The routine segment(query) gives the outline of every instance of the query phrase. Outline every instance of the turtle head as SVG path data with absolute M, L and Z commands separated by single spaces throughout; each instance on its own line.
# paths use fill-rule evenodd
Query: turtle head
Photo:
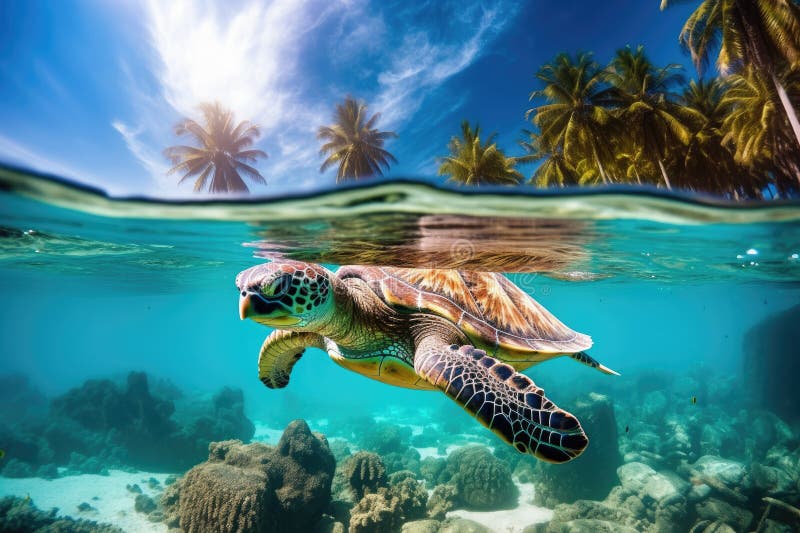
M 241 319 L 250 318 L 264 325 L 280 329 L 312 330 L 329 317 L 333 306 L 332 275 L 327 269 L 315 264 L 292 261 L 276 261 L 245 269 L 236 277 L 236 284 L 240 294 L 239 306 Z

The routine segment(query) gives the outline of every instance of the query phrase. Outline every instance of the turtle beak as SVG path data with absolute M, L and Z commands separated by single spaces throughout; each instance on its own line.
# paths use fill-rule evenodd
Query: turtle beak
M 251 302 L 249 293 L 245 293 L 240 297 L 239 304 L 239 309 L 240 319 L 243 320 L 247 318 L 253 314 Z
M 239 305 L 240 320 L 251 318 L 260 324 L 272 327 L 283 327 L 296 325 L 300 320 L 298 317 L 288 316 L 284 310 L 277 306 L 277 304 L 265 302 L 259 295 L 246 291 L 240 296 Z

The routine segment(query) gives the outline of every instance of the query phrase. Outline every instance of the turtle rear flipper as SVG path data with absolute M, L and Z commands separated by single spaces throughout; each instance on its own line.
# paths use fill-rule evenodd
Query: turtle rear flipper
M 545 397 L 542 389 L 537 387 L 529 377 L 517 372 L 510 366 L 490 357 L 483 351 L 468 345 L 448 345 L 435 337 L 421 340 L 417 348 L 414 366 L 417 373 L 449 396 L 477 418 L 480 422 L 522 453 L 533 455 L 542 460 L 554 463 L 566 462 L 580 455 L 588 443 L 588 439 L 575 416 L 560 409 Z
M 303 354 L 306 348 L 313 347 L 325 349 L 324 339 L 320 334 L 305 332 L 295 332 L 283 330 L 274 330 L 265 340 L 261 349 L 258 362 L 259 372 L 259 378 L 268 388 L 283 388 L 288 384 L 291 371 L 293 367 Z
M 619 376 L 619 373 L 607 367 L 595 359 L 585 352 L 581 351 L 576 353 L 570 354 L 570 357 L 577 361 L 581 363 L 597 370 L 605 374 Z

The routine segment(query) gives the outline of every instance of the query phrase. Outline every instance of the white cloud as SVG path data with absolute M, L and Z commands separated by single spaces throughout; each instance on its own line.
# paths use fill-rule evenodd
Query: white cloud
M 221 12 L 216 3 L 203 3 L 181 0 L 165 2 L 153 0 L 147 4 L 148 27 L 153 47 L 158 57 L 157 76 L 167 102 L 182 115 L 196 116 L 198 103 L 219 100 L 239 117 L 254 121 L 267 130 L 282 122 L 291 93 L 290 81 L 293 77 L 301 38 L 315 24 L 311 9 L 313 2 L 306 0 L 275 0 L 269 3 L 249 2 L 228 16 Z
M 513 13 L 512 5 L 488 10 L 478 8 L 465 11 L 458 25 L 464 28 L 476 28 L 473 33 L 459 36 L 443 42 L 434 42 L 426 31 L 420 31 L 406 35 L 400 46 L 390 56 L 390 68 L 379 75 L 378 80 L 380 91 L 375 100 L 375 107 L 382 112 L 383 123 L 392 127 L 396 127 L 412 117 L 420 108 L 426 95 L 469 66 L 479 57 L 487 42 L 499 32 Z M 505 19 L 498 16 L 501 11 L 505 14 Z
M 162 155 L 140 139 L 142 132 L 142 127 L 135 130 L 120 121 L 117 120 L 112 122 L 112 127 L 120 133 L 130 151 L 143 165 L 156 180 L 162 189 L 170 189 L 174 187 L 174 179 L 168 179 L 166 174 L 169 168 Z
M 238 0 L 235 7 L 208 1 L 173 0 L 166 2 L 150 0 L 144 9 L 145 29 L 149 36 L 148 67 L 157 89 L 126 70 L 132 115 L 111 123 L 131 151 L 163 191 L 175 188 L 176 176 L 164 176 L 169 166 L 161 153 L 164 147 L 177 141 L 170 128 L 181 115 L 197 118 L 199 103 L 217 100 L 234 111 L 237 120 L 251 120 L 261 127 L 263 137 L 258 147 L 266 150 L 270 158 L 257 164 L 269 183 L 268 190 L 254 188 L 254 192 L 272 192 L 306 187 L 314 183 L 333 184 L 333 172 L 319 175 L 320 154 L 315 136 L 317 127 L 331 117 L 335 103 L 347 92 L 367 96 L 371 94 L 370 109 L 384 114 L 379 127 L 396 128 L 410 119 L 443 83 L 472 64 L 507 21 L 498 15 L 513 16 L 513 5 L 486 11 L 479 6 L 460 10 L 451 32 L 427 32 L 410 21 L 419 14 L 399 14 L 404 24 L 390 24 L 379 11 L 382 4 L 363 0 Z M 307 51 L 316 60 L 327 59 L 332 70 L 345 75 L 322 81 L 300 70 Z M 413 34 L 401 28 L 415 26 Z M 320 54 L 320 46 L 328 47 L 327 53 Z M 452 107 L 452 98 L 442 106 Z M 188 194 L 191 188 L 179 189 Z
M 333 63 L 361 63 L 360 68 L 369 70 L 375 65 L 364 65 L 363 60 L 367 57 L 371 58 L 383 53 L 389 30 L 382 14 L 371 8 L 368 0 L 342 0 L 342 8 L 339 12 L 340 16 L 332 41 L 337 43 L 330 56 Z
M 177 140 L 171 132 L 173 123 L 181 116 L 198 117 L 198 104 L 216 100 L 232 110 L 238 120 L 249 120 L 260 126 L 270 158 L 260 164 L 271 186 L 286 181 L 272 179 L 276 172 L 287 173 L 317 157 L 317 148 L 307 141 L 315 136 L 302 124 L 318 122 L 319 111 L 311 112 L 312 106 L 296 97 L 303 77 L 297 71 L 297 62 L 306 34 L 319 26 L 334 9 L 336 4 L 319 0 L 274 0 L 269 3 L 247 0 L 233 12 L 223 12 L 222 4 L 184 0 L 165 2 L 153 0 L 145 5 L 145 28 L 150 38 L 149 68 L 159 89 L 157 96 L 123 64 L 122 69 L 127 74 L 133 118 L 113 121 L 112 125 L 121 135 L 130 151 L 162 188 L 175 188 L 175 176 L 164 176 L 169 167 L 160 150 Z

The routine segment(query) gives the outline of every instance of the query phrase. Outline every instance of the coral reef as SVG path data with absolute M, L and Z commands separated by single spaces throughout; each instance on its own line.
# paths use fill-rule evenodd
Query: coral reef
M 160 499 L 160 504 L 163 514 L 163 522 L 171 529 L 178 529 L 180 526 L 180 500 L 181 490 L 180 477 L 167 486 Z
M 20 422 L 5 423 L 0 419 L 0 442 L 4 453 L 0 460 L 0 468 L 6 477 L 26 477 L 32 474 L 38 466 L 49 463 L 53 458 L 53 453 L 47 442 L 43 441 L 35 432 L 26 430 L 18 430 Z M 4 408 L 0 413 L 3 418 L 10 414 L 12 421 L 15 416 Z
M 745 335 L 743 345 L 744 357 L 743 366 L 746 370 L 743 374 L 746 385 L 752 392 L 755 405 L 768 409 L 783 418 L 790 420 L 800 420 L 800 389 L 797 385 L 796 376 L 800 375 L 800 359 L 787 355 L 796 354 L 800 341 L 800 329 L 796 326 L 800 321 L 800 304 L 772 315 L 750 329 Z
M 595 393 L 591 393 L 574 404 L 572 412 L 579 419 L 590 440 L 591 444 L 580 457 L 565 464 L 553 465 L 526 457 L 521 459 L 535 465 L 530 480 L 535 483 L 537 503 L 551 508 L 559 503 L 585 499 L 603 499 L 617 483 L 616 469 L 623 463 L 618 448 L 617 424 L 612 403 L 609 397 Z
M 492 530 L 483 525 L 468 519 L 457 517 L 456 518 L 448 519 L 443 522 L 440 527 L 438 533 L 493 533 Z
M 95 507 L 91 505 L 86 502 L 83 502 L 77 506 L 78 511 L 81 512 L 94 512 L 98 510 Z
M 464 518 L 457 517 L 442 521 L 429 519 L 409 521 L 402 524 L 402 528 L 398 528 L 394 530 L 403 533 L 491 533 L 493 531 L 478 523 Z M 388 531 L 382 529 L 381 531 Z
M 392 531 L 398 529 L 402 523 L 400 515 L 397 509 L 399 504 L 398 499 L 390 494 L 387 490 L 383 489 L 378 492 L 367 494 L 357 502 L 351 511 L 351 516 L 349 526 L 349 533 L 379 533 L 385 531 Z
M 343 522 L 338 521 L 333 517 L 325 514 L 323 517 L 314 528 L 314 533 L 346 533 L 347 529 Z M 349 517 L 348 522 L 349 524 Z
M 428 499 L 428 494 L 423 485 L 412 476 L 407 475 L 401 476 L 392 475 L 390 493 L 398 499 L 398 510 L 401 516 L 403 522 L 423 518 L 426 516 L 426 507 Z M 404 474 L 411 474 L 409 471 Z
M 262 459 L 267 461 L 273 450 L 258 443 L 243 446 L 240 441 L 227 441 L 212 444 L 208 462 L 192 468 L 179 483 L 178 515 L 180 528 L 185 531 L 202 531 L 216 528 L 220 531 L 269 531 L 268 514 L 269 507 L 267 501 L 270 488 L 266 472 L 261 466 Z M 162 500 L 166 509 L 170 500 Z M 169 510 L 165 516 L 175 515 Z
M 421 461 L 419 471 L 421 476 L 426 482 L 431 487 L 447 482 L 452 476 L 452 472 L 448 471 L 448 464 L 446 459 L 435 457 L 427 457 Z
M 374 492 L 365 494 L 350 511 L 349 531 L 353 533 L 395 531 L 405 522 L 425 517 L 428 496 L 424 486 L 416 480 L 411 472 L 403 472 L 393 476 L 392 483 L 389 487 L 380 487 Z
M 2 474 L 8 477 L 25 477 L 29 476 L 54 477 L 58 475 L 58 466 L 65 466 L 67 474 L 88 473 L 104 474 L 111 468 L 135 468 L 168 471 L 184 471 L 204 458 L 210 442 L 233 438 L 248 440 L 253 437 L 254 427 L 244 413 L 244 400 L 241 390 L 224 388 L 209 401 L 199 405 L 196 415 L 178 418 L 173 400 L 154 395 L 150 389 L 147 374 L 131 371 L 123 387 L 108 379 L 93 379 L 53 399 L 48 413 L 42 406 L 44 401 L 24 380 L 16 378 L 0 378 L 0 382 L 8 382 L 11 389 L 2 393 L 13 406 L 30 400 L 26 418 L 18 419 L 13 411 L 3 410 L 0 414 L 0 437 L 7 459 L 0 459 Z M 171 397 L 179 396 L 172 385 L 161 379 L 158 387 Z
M 187 420 L 180 432 L 171 436 L 183 449 L 193 448 L 192 458 L 184 468 L 187 468 L 203 458 L 210 442 L 231 439 L 246 441 L 251 439 L 255 431 L 254 424 L 244 415 L 244 398 L 241 390 L 224 387 L 211 399 L 211 409 L 205 404 L 198 405 L 197 413 L 192 413 L 192 417 Z
M 429 498 L 427 505 L 428 516 L 434 519 L 440 520 L 445 518 L 447 512 L 455 508 L 459 501 L 458 490 L 455 485 L 442 484 L 435 487 Z
M 335 461 L 324 436 L 312 433 L 304 421 L 298 420 L 288 425 L 275 449 L 260 443 L 245 445 L 235 440 L 213 443 L 209 448 L 208 461 L 194 467 L 179 481 L 169 486 L 161 498 L 167 525 L 175 525 L 175 518 L 183 531 L 234 531 L 247 532 L 308 530 L 319 521 L 330 500 Z
M 419 448 L 430 447 L 438 447 L 441 441 L 441 436 L 439 432 L 433 430 L 429 427 L 425 427 L 421 433 L 412 436 L 410 441 L 411 445 Z
M 511 473 L 507 465 L 495 457 L 487 448 L 480 446 L 468 446 L 455 451 L 449 456 L 447 470 L 453 474 L 449 482 L 457 488 L 459 506 L 474 510 L 493 510 L 513 507 L 517 502 L 519 492 L 511 477 Z
M 417 473 L 420 473 L 421 461 L 421 457 L 419 452 L 413 448 L 407 448 L 400 452 L 393 452 L 383 455 L 383 459 L 387 472 L 392 473 L 400 471 L 407 470 Z
M 383 456 L 394 452 L 400 453 L 406 450 L 411 436 L 411 431 L 407 428 L 383 422 L 370 424 L 368 431 L 362 432 L 358 444 L 365 450 L 375 452 Z
M 270 475 L 272 479 L 281 479 L 281 487 L 275 489 L 278 504 L 291 523 L 302 524 L 316 521 L 330 500 L 331 492 L 331 483 L 335 468 L 335 461 L 330 451 L 327 439 L 319 433 L 312 433 L 304 420 L 298 420 L 290 423 L 285 430 L 277 446 L 271 465 Z
M 136 495 L 134 511 L 145 514 L 149 514 L 156 510 L 157 506 L 154 500 L 149 496 L 142 494 Z
M 607 381 L 589 385 L 604 394 L 574 390 L 568 402 L 592 441 L 583 456 L 562 466 L 542 463 L 479 435 L 453 435 L 429 424 L 413 436 L 410 430 L 420 413 L 393 409 L 396 425 L 366 416 L 340 415 L 347 424 L 321 423 L 337 436 L 331 444 L 300 420 L 289 424 L 276 446 L 242 443 L 253 435 L 253 424 L 245 417 L 242 391 L 225 388 L 205 401 L 184 398 L 165 381 L 152 388 L 146 375 L 133 373 L 123 386 L 107 380 L 92 380 L 52 401 L 51 412 L 24 380 L 13 380 L 9 398 L 29 398 L 38 405 L 29 420 L 10 419 L 0 412 L 0 440 L 7 454 L 0 462 L 4 476 L 56 477 L 61 473 L 105 473 L 115 465 L 143 468 L 159 465 L 177 471 L 196 463 L 182 478 L 173 477 L 163 484 L 141 475 L 129 488 L 131 506 L 151 520 L 187 531 L 313 531 L 325 533 L 403 531 L 407 533 L 488 531 L 478 523 L 446 516 L 455 509 L 495 512 L 531 502 L 530 493 L 520 492 L 512 478 L 535 485 L 536 503 L 553 508 L 553 521 L 526 528 L 528 532 L 588 531 L 728 533 L 732 531 L 789 532 L 800 526 L 800 421 L 754 406 L 753 393 L 739 377 L 696 369 L 679 376 L 654 369 L 631 375 L 626 383 Z M 443 456 L 430 456 L 433 450 L 418 450 L 409 444 L 427 448 L 435 446 Z M 163 492 L 157 503 L 142 490 Z M 58 520 L 38 510 L 35 520 Z M 493 449 L 478 444 L 456 447 L 463 442 L 488 442 Z M 28 513 L 18 500 L 6 505 Z M 459 421 L 439 420 L 440 424 L 456 427 Z
M 614 399 L 619 449 L 623 459 L 616 472 L 615 486 L 604 496 L 598 493 L 578 500 L 551 498 L 560 488 L 542 490 L 536 499 L 549 505 L 556 503 L 553 520 L 549 524 L 536 526 L 535 531 L 696 531 L 790 531 L 795 527 L 791 513 L 771 512 L 783 505 L 795 508 L 800 502 L 800 437 L 795 423 L 759 406 L 765 404 L 754 399 L 761 393 L 753 381 L 757 376 L 738 376 L 697 367 L 682 375 L 653 370 L 631 376 L 634 386 L 610 383 L 604 386 L 609 397 Z M 537 478 L 539 472 L 548 469 L 545 465 L 526 466 L 526 461 L 518 461 L 515 473 L 538 484 L 563 482 L 569 491 L 571 463 L 558 470 L 552 480 Z M 599 439 L 594 437 L 584 456 L 574 462 L 575 468 L 590 452 Z M 587 430 L 592 431 L 585 414 L 578 414 Z M 591 485 L 594 480 L 587 473 L 582 482 Z M 781 503 L 772 506 L 770 497 Z
M 29 464 L 13 457 L 5 461 L 5 465 L 2 471 L 3 476 L 13 478 L 18 478 L 31 477 L 34 475 L 34 471 Z
M 680 503 L 681 495 L 674 491 L 667 480 L 645 465 L 635 463 L 621 467 L 626 471 L 620 472 L 622 485 L 614 488 L 604 501 L 579 500 L 570 504 L 560 504 L 555 507 L 553 520 L 545 526 L 539 526 L 538 531 L 556 532 L 567 531 L 676 531 L 687 529 L 685 517 L 668 515 L 673 503 Z
M 25 532 L 29 531 L 83 533 L 123 533 L 122 529 L 106 524 L 102 524 L 84 519 L 76 520 L 69 518 L 61 518 L 57 516 L 57 509 L 46 512 L 35 507 L 34 502 L 28 498 L 6 497 L 0 499 L 0 532 Z
M 14 374 L 0 376 L 0 403 L 3 407 L 3 419 L 9 423 L 15 423 L 39 416 L 45 413 L 47 409 L 47 400 L 44 395 L 31 384 L 27 376 Z
M 376 493 L 379 488 L 386 486 L 386 470 L 380 456 L 374 453 L 368 452 L 359 452 L 349 458 L 344 468 L 344 474 L 356 502 L 359 501 L 367 494 Z
M 339 439 L 333 439 L 329 441 L 330 448 L 338 464 L 348 458 L 352 453 L 347 441 Z
M 128 376 L 126 390 L 122 391 L 111 380 L 89 380 L 82 385 L 53 400 L 51 404 L 52 415 L 59 418 L 71 418 L 88 430 L 106 431 L 114 429 L 124 433 L 139 433 L 146 437 L 159 436 L 174 431 L 174 423 L 169 419 L 174 411 L 174 403 L 150 395 L 146 373 L 131 372 Z
M 350 431 L 344 432 L 344 437 L 352 439 L 358 444 L 362 451 L 368 451 L 380 455 L 385 468 L 388 473 L 404 470 L 410 470 L 419 474 L 421 456 L 417 450 L 409 446 L 412 432 L 408 427 L 395 425 L 385 422 L 376 422 L 370 417 L 355 417 L 348 420 L 348 427 Z
M 440 528 L 440 523 L 438 520 L 428 519 L 423 520 L 418 520 L 404 523 L 400 533 L 437 533 Z
M 598 531 L 629 530 L 651 532 L 683 530 L 718 532 L 727 531 L 750 531 L 756 524 L 756 511 L 765 515 L 770 504 L 757 501 L 756 494 L 761 494 L 747 468 L 735 461 L 713 456 L 703 456 L 693 464 L 687 464 L 679 469 L 681 474 L 667 470 L 657 471 L 645 464 L 636 462 L 627 463 L 618 468 L 619 483 L 603 501 L 579 500 L 573 503 L 556 505 L 553 520 L 546 527 L 542 526 L 536 531 L 588 531 L 589 526 Z M 767 531 L 789 531 L 784 525 L 765 519 L 769 523 Z M 791 498 L 797 502 L 796 487 Z

